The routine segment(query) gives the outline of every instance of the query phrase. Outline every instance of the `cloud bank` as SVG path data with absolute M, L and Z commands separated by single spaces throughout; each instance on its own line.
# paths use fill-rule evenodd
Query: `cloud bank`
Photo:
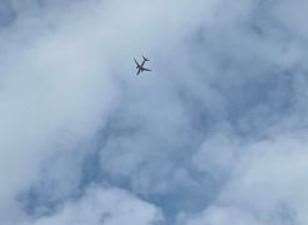
M 307 64 L 306 2 L 302 0 L 290 1 L 241 1 L 232 2 L 223 0 L 189 1 L 158 1 L 60 0 L 34 0 L 22 1 L 5 0 L 0 3 L 0 166 L 0 222 L 6 225 L 126 224 L 150 225 L 167 224 L 188 225 L 265 224 L 308 225 L 306 180 L 307 160 Z M 154 71 L 137 77 L 132 59 L 143 54 L 151 58 L 150 66 Z

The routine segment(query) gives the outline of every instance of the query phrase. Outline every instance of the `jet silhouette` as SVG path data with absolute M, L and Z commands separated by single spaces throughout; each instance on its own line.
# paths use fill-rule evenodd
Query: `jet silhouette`
M 150 60 L 143 56 L 142 55 L 143 61 L 140 65 L 138 62 L 134 57 L 134 60 L 136 65 L 136 69 L 138 69 L 136 74 L 137 76 L 141 73 L 145 71 L 151 71 L 151 70 L 144 67 L 145 62 L 150 61 Z

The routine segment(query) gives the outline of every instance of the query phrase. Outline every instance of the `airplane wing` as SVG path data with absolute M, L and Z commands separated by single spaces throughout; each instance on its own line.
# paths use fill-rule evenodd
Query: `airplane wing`
M 150 69 L 144 68 L 142 69 L 145 71 L 152 71 Z

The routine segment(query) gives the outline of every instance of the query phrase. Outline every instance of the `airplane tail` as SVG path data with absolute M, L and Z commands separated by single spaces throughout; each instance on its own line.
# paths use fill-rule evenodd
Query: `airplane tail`
M 150 60 L 143 56 L 142 56 L 144 61 L 150 61 Z

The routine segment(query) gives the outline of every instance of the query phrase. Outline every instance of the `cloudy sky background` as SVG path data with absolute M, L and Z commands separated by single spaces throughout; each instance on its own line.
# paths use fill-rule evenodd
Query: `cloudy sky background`
M 308 36 L 307 17 L 308 3 L 303 0 L 240 0 L 236 1 L 218 0 L 122 1 L 116 0 L 2 0 L 0 4 L 0 219 L 2 225 L 117 225 L 123 224 L 146 225 L 308 225 L 308 151 L 307 147 L 308 109 L 307 101 L 308 95 Z M 143 54 L 151 58 L 149 65 L 154 71 L 137 77 L 132 59 Z

